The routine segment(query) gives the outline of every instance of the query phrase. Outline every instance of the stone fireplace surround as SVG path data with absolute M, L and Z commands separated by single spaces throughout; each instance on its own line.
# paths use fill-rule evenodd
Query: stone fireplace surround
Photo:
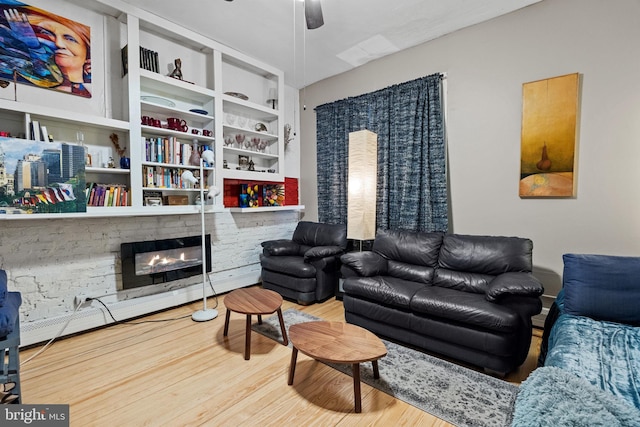
M 200 217 L 196 215 L 164 215 L 158 216 L 43 219 L 3 220 L 0 235 L 0 268 L 7 270 L 9 290 L 22 292 L 21 320 L 22 346 L 46 341 L 56 335 L 64 324 L 73 316 L 62 335 L 71 334 L 112 323 L 98 302 L 73 314 L 75 296 L 84 295 L 105 302 L 118 320 L 122 320 L 190 302 L 202 298 L 202 277 L 198 275 L 170 282 L 126 290 L 122 289 L 120 246 L 123 242 L 154 240 L 201 234 Z M 259 254 L 261 250 L 260 243 L 265 240 L 287 238 L 291 236 L 301 215 L 298 211 L 288 210 L 273 212 L 235 213 L 227 211 L 206 216 L 206 233 L 211 235 L 211 272 L 209 276 L 217 294 L 258 283 L 260 275 Z

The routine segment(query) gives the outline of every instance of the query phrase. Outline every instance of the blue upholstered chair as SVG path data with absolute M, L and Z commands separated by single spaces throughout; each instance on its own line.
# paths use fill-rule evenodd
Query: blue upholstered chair
M 17 385 L 11 390 L 12 394 L 18 395 L 18 399 L 13 403 L 21 403 L 19 349 L 20 342 L 19 309 L 22 301 L 20 292 L 7 292 L 7 276 L 5 270 L 0 270 L 0 384 L 12 382 Z

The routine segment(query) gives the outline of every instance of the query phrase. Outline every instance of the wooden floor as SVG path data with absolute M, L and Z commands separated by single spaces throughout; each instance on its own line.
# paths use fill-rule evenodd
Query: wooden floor
M 451 425 L 367 385 L 362 383 L 362 414 L 354 413 L 352 378 L 299 353 L 294 386 L 287 386 L 287 379 L 291 350 L 257 333 L 252 334 L 251 360 L 243 359 L 245 323 L 245 317 L 232 312 L 228 337 L 223 337 L 224 315 L 223 294 L 219 299 L 219 316 L 212 321 L 200 323 L 192 321 L 189 317 L 163 322 L 112 326 L 57 341 L 43 353 L 21 367 L 23 403 L 44 404 L 70 404 L 71 426 L 239 426 L 298 425 L 337 426 L 392 425 L 448 426 Z M 324 303 L 304 307 L 285 300 L 283 310 L 293 307 L 326 320 L 344 321 L 342 302 L 332 299 Z M 535 331 L 528 359 L 520 369 L 506 377 L 508 381 L 519 383 L 534 369 L 540 343 L 539 331 Z M 202 306 L 202 301 L 135 320 L 170 319 L 187 316 Z M 39 346 L 21 351 L 22 362 L 38 351 Z M 213 306 L 216 300 L 210 299 L 208 305 Z

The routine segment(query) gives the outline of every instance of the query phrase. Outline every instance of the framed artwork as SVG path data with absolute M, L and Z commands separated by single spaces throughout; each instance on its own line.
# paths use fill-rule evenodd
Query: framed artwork
M 70 144 L 45 142 L 12 138 L 0 138 L 0 214 L 26 214 L 86 212 L 85 178 L 84 147 Z
M 90 87 L 91 79 L 91 40 L 90 27 L 65 17 L 59 16 L 15 0 L 0 0 L 0 77 L 6 80 L 14 80 L 18 83 L 68 93 L 87 98 L 91 97 Z
M 264 184 L 263 187 L 263 206 L 285 206 L 285 184 Z
M 523 198 L 532 197 L 575 197 L 576 144 L 579 90 L 579 73 L 566 75 L 523 84 L 523 98 L 521 148 L 521 167 L 519 189 L 519 196 Z

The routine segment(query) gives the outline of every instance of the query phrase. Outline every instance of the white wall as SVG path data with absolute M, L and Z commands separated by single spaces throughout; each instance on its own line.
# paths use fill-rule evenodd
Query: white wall
M 393 55 L 308 87 L 305 95 L 306 111 L 302 111 L 301 191 L 308 221 L 317 219 L 315 107 L 324 103 L 368 92 L 437 72 L 448 73 L 448 156 L 451 218 L 450 231 L 467 234 L 509 235 L 532 238 L 534 245 L 534 274 L 545 283 L 546 294 L 555 295 L 560 288 L 563 265 L 562 254 L 569 252 L 640 256 L 640 143 L 640 57 L 638 53 L 640 3 L 636 0 L 546 0 L 532 6 Z M 523 83 L 575 72 L 581 74 L 581 90 L 577 171 L 577 196 L 572 199 L 519 199 L 518 192 L 522 93 Z

